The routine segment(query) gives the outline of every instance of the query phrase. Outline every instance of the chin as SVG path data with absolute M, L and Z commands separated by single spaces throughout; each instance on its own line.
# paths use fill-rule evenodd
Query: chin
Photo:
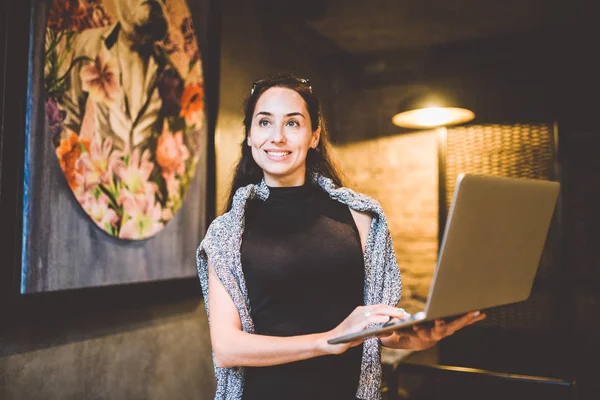
M 287 170 L 280 169 L 266 168 L 267 169 L 263 169 L 264 173 L 278 179 L 283 179 L 293 175 L 291 171 Z

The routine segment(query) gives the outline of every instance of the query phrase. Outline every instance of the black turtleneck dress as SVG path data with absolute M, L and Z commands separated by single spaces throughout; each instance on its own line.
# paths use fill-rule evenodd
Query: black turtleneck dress
M 265 201 L 256 199 L 248 202 L 241 251 L 241 259 L 251 306 L 251 313 L 257 334 L 283 337 L 317 333 L 331 330 L 347 317 L 354 308 L 363 304 L 364 280 L 364 261 L 358 231 L 348 207 L 329 198 L 325 192 L 311 183 L 298 187 L 270 188 L 269 198 Z M 324 356 L 275 366 L 246 368 L 243 399 L 355 399 L 359 380 L 362 351 L 362 346 L 357 346 L 340 355 Z

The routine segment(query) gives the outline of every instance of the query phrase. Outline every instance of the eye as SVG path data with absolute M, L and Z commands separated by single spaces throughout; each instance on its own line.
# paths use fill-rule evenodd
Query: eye
M 258 123 L 260 125 L 258 126 L 264 127 L 268 126 L 270 123 L 271 122 L 267 119 L 265 118 L 261 118 L 263 119 L 260 119 Z
M 295 120 L 289 120 L 287 123 L 288 126 L 297 127 L 301 126 L 300 125 L 299 121 Z

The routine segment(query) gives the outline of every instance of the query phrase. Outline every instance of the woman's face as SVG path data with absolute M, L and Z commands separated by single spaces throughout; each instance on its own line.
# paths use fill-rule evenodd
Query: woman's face
M 274 87 L 265 91 L 257 101 L 248 138 L 248 144 L 251 148 L 253 158 L 263 171 L 266 184 L 273 187 L 280 186 L 299 186 L 305 183 L 306 159 L 309 148 L 317 146 L 319 140 L 320 128 L 313 132 L 311 128 L 311 120 L 303 98 L 296 91 L 286 88 Z

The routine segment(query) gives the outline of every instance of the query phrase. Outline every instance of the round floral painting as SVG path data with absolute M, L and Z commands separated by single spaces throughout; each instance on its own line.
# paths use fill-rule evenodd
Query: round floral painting
M 76 199 L 95 224 L 109 235 L 123 239 L 138 240 L 153 236 L 163 228 L 179 209 L 194 176 L 205 133 L 204 94 L 200 53 L 186 0 L 53 0 L 46 28 L 44 84 L 46 92 L 46 111 L 49 130 L 60 166 Z

